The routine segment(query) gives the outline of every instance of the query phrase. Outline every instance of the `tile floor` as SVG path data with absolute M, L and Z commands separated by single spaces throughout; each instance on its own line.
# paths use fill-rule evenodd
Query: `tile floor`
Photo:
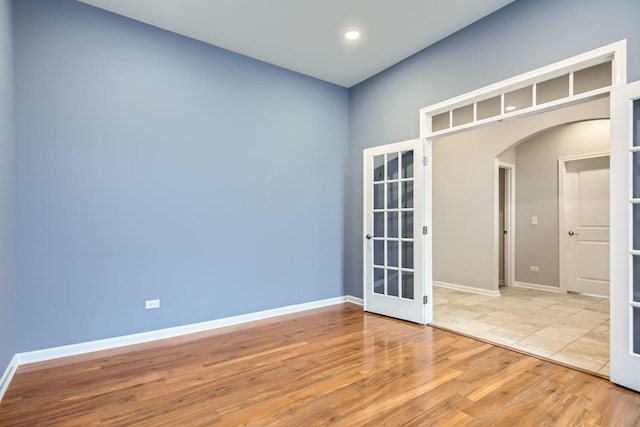
M 434 286 L 434 325 L 514 348 L 532 354 L 541 356 L 609 377 L 609 299 L 572 294 L 561 294 L 514 287 L 500 288 L 501 297 L 485 296 Z

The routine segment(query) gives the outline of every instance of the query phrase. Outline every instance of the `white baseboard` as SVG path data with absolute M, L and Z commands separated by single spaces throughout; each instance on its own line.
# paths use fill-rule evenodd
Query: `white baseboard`
M 489 290 L 483 289 L 467 286 L 449 283 L 445 282 L 433 281 L 433 285 L 436 286 L 455 290 L 487 296 L 497 297 L 501 296 L 499 290 Z
M 19 365 L 18 359 L 17 355 L 14 355 L 1 378 L 0 379 L 0 401 L 1 401 Z
M 87 342 L 16 354 L 20 365 L 93 352 L 164 339 L 236 325 L 269 318 L 347 302 L 348 297 L 344 296 L 273 309 L 219 319 L 186 325 L 123 336 Z
M 546 285 L 536 284 L 524 282 L 514 281 L 513 287 L 524 288 L 543 291 L 555 293 L 566 293 L 560 289 L 561 288 Z
M 362 299 L 350 296 L 344 296 L 294 305 L 252 313 L 175 327 L 111 338 L 57 347 L 15 354 L 0 381 L 0 401 L 8 387 L 17 369 L 21 365 L 83 354 L 153 341 L 217 329 L 294 313 L 339 304 L 346 302 L 362 305 Z
M 361 306 L 363 306 L 363 300 L 364 299 L 352 296 L 350 296 L 350 295 L 345 297 L 346 298 L 346 302 L 348 302 Z

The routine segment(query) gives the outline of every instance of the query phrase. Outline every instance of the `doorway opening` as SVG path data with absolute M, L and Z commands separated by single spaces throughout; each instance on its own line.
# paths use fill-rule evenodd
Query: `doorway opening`
M 560 110 L 434 140 L 434 182 L 442 181 L 454 166 L 448 159 L 464 164 L 468 178 L 454 188 L 466 197 L 481 192 L 477 175 L 471 175 L 471 167 L 461 158 L 460 149 L 471 144 L 478 145 L 513 135 L 512 140 L 504 142 L 505 149 L 494 158 L 496 199 L 493 218 L 497 232 L 493 237 L 499 241 L 500 231 L 507 230 L 507 235 L 515 241 L 514 250 L 513 276 L 505 270 L 508 287 L 497 288 L 500 266 L 496 261 L 496 295 L 492 296 L 467 287 L 447 287 L 448 283 L 436 282 L 434 325 L 605 376 L 609 374 L 609 300 L 600 298 L 567 293 L 560 289 L 559 256 L 559 232 L 565 226 L 559 225 L 559 187 L 558 159 L 581 158 L 590 153 L 605 152 L 610 147 L 608 110 L 609 98 L 604 98 Z M 491 242 L 474 237 L 469 228 L 456 233 L 456 226 L 464 215 L 457 215 L 459 201 L 437 187 L 434 192 L 434 266 L 446 267 L 446 261 L 438 255 L 447 251 L 450 244 L 469 247 L 473 241 L 488 249 Z M 501 228 L 500 205 L 513 207 L 513 233 L 509 233 L 509 227 Z M 511 171 L 514 177 L 513 191 L 504 191 L 510 194 L 518 193 L 512 204 L 499 194 L 509 181 L 506 175 Z M 599 176 L 588 175 L 585 181 L 598 181 L 599 188 L 608 187 L 609 180 L 602 181 Z M 469 269 L 481 270 L 482 264 L 458 258 Z M 482 158 L 480 152 L 473 152 L 472 161 L 477 164 Z M 523 135 L 519 133 L 524 128 L 535 129 L 531 134 Z M 442 229 L 449 231 L 442 239 L 436 232 Z M 441 274 L 454 274 L 456 269 L 440 270 Z M 608 210 L 609 200 L 602 201 Z M 491 224 L 488 217 L 484 228 Z M 549 127 L 547 120 L 555 120 Z M 457 157 L 448 156 L 449 151 Z
M 498 176 L 496 180 L 497 186 L 496 190 L 497 196 L 496 220 L 499 222 L 495 228 L 497 231 L 496 237 L 498 241 L 497 248 L 498 246 L 498 288 L 513 286 L 514 278 L 515 256 L 514 250 L 515 238 L 514 228 L 515 220 L 515 192 L 516 188 L 515 183 L 515 165 L 511 163 L 501 161 L 497 161 L 497 168 Z

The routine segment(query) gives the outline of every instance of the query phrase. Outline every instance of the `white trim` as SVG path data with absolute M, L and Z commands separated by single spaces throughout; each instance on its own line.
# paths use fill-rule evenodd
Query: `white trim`
M 519 288 L 523 288 L 543 291 L 555 293 L 566 293 L 566 292 L 557 287 L 546 285 L 536 284 L 524 282 L 515 281 L 513 286 Z
M 7 367 L 4 373 L 0 379 L 0 400 L 1 402 L 8 387 L 14 376 L 16 371 L 19 366 L 19 363 L 17 355 L 14 355 Z
M 558 158 L 558 223 L 559 227 L 558 238 L 559 260 L 559 287 L 562 292 L 567 292 L 568 288 L 568 274 L 567 267 L 569 262 L 568 258 L 567 243 L 568 238 L 564 231 L 568 228 L 565 223 L 565 195 L 566 167 L 566 163 L 574 161 L 603 157 L 610 157 L 610 151 L 563 157 Z
M 58 358 L 71 356 L 148 342 L 217 329 L 299 312 L 348 302 L 349 297 L 344 296 L 294 305 L 257 312 L 175 327 L 111 338 L 39 350 L 15 354 L 19 365 L 45 361 Z
M 345 297 L 346 301 L 346 302 L 361 306 L 365 305 L 364 304 L 363 299 L 361 298 L 349 295 Z
M 498 121 L 532 114 L 556 108 L 562 107 L 610 92 L 612 87 L 626 84 L 627 54 L 626 38 L 625 39 L 528 72 L 479 89 L 420 109 L 419 114 L 420 138 L 430 138 L 473 128 Z M 503 113 L 497 116 L 436 132 L 432 131 L 430 118 L 435 115 L 494 96 L 502 95 L 506 92 L 527 86 L 544 79 L 548 79 L 601 63 L 612 60 L 612 82 L 611 86 L 576 95 L 572 95 L 563 99 L 507 113 Z
M 497 290 L 489 290 L 468 286 L 449 283 L 445 282 L 433 281 L 433 286 L 435 286 L 454 290 L 471 293 L 488 296 L 496 297 L 500 297 L 500 292 Z

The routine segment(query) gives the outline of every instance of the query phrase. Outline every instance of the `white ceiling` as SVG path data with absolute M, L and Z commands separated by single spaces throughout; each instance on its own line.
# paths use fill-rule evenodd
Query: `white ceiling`
M 515 0 L 263 0 L 79 0 L 85 3 L 281 67 L 346 87 L 351 87 L 508 4 Z M 364 35 L 358 42 L 346 42 L 342 36 L 345 29 L 359 27 Z

